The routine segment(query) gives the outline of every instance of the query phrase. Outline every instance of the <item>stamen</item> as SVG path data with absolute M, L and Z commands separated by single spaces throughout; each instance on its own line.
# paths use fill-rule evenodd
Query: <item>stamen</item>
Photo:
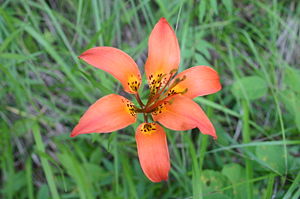
M 173 76 L 177 71 L 177 69 L 172 69 L 169 74 L 168 79 L 166 79 L 166 75 L 156 74 L 155 75 L 151 74 L 149 77 L 150 87 L 150 96 L 146 105 L 145 106 L 145 112 L 152 112 L 154 108 L 155 108 L 163 102 L 165 100 L 160 100 L 162 94 L 163 98 L 165 95 L 165 93 L 163 94 L 166 88 L 169 84 Z M 156 83 L 159 82 L 159 85 L 154 87 L 152 83 Z M 162 83 L 162 77 L 164 81 Z M 156 76 L 157 82 L 155 79 Z M 168 96 L 165 98 L 166 99 Z
M 150 94 L 153 96 L 154 95 L 158 92 L 160 88 L 166 84 L 166 74 L 162 73 L 158 73 L 154 74 L 152 74 L 149 76 L 149 80 Z
M 158 100 L 152 105 L 145 108 L 145 112 L 148 113 L 152 113 L 158 106 L 162 104 L 167 105 L 165 104 L 170 103 L 170 99 L 174 96 L 168 96 L 162 99 L 163 100 Z M 164 108 L 163 110 L 165 110 Z
M 186 75 L 185 75 L 180 79 L 181 78 L 176 78 L 172 84 L 170 85 L 169 90 L 176 86 L 177 85 L 181 82 L 185 80 L 186 79 Z
M 155 115 L 159 114 L 166 110 L 166 108 L 165 107 L 168 102 L 163 102 L 163 103 L 159 105 L 155 108 L 152 110 L 152 114 Z
M 177 73 L 178 69 L 172 69 L 169 74 L 172 76 L 176 73 Z
M 169 96 L 177 94 L 185 94 L 188 90 L 188 88 L 180 88 L 179 86 L 175 86 L 174 88 L 168 91 L 167 95 Z
M 158 81 L 152 80 L 154 76 L 152 74 L 149 76 L 150 84 L 150 98 L 147 104 L 148 105 L 158 98 L 164 91 L 165 89 L 169 84 L 173 76 L 177 71 L 177 69 L 172 69 L 169 74 L 168 79 L 165 77 L 167 76 L 166 74 L 162 75 L 160 75 L 161 73 L 156 76 L 160 77 L 162 77 L 157 80 Z M 153 86 L 152 83 L 157 83 L 158 85 Z M 162 80 L 161 82 L 162 78 L 164 78 L 163 81 Z
M 186 78 L 185 74 L 182 78 L 176 78 L 172 84 L 171 84 L 166 92 L 167 96 L 170 96 L 176 94 L 182 94 L 186 93 L 188 89 L 186 88 L 182 88 L 179 86 L 178 85 L 178 84 L 186 79 Z

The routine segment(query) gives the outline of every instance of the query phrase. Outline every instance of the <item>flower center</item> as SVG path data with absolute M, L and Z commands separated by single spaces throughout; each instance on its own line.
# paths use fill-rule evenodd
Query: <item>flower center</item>
M 133 103 L 128 100 L 122 100 L 124 104 L 125 102 L 126 106 L 126 110 L 131 116 L 136 117 L 137 112 L 137 108 L 135 107 Z
M 167 83 L 167 79 L 166 74 L 158 72 L 154 73 L 156 74 L 152 74 L 149 76 L 149 80 L 150 94 L 152 95 L 156 94 L 158 90 L 162 87 Z
M 166 110 L 166 107 L 165 107 L 168 102 L 163 102 L 163 103 L 159 105 L 155 108 L 153 109 L 152 114 L 155 115 L 159 114 Z
M 177 85 L 175 86 L 168 91 L 167 95 L 169 96 L 177 94 L 182 94 L 186 93 L 188 89 L 180 86 L 181 85 Z
M 177 71 L 176 69 L 169 71 L 169 74 L 160 73 L 150 74 L 149 79 L 150 95 L 147 103 L 142 111 L 145 113 L 151 113 L 156 114 L 160 113 L 165 110 L 164 108 L 167 101 L 167 99 L 176 94 L 182 94 L 188 91 L 186 90 L 188 89 L 177 87 L 179 83 L 185 80 L 186 76 L 184 76 L 181 78 L 177 78 L 173 81 L 171 81 L 171 80 L 173 76 Z
M 130 75 L 128 79 L 128 83 L 127 83 L 129 87 L 132 92 L 137 92 L 137 91 L 139 88 L 140 84 L 140 80 L 137 76 L 133 75 Z
M 150 135 L 154 133 L 155 133 L 157 128 L 155 123 L 146 123 L 142 126 L 140 131 L 145 135 Z

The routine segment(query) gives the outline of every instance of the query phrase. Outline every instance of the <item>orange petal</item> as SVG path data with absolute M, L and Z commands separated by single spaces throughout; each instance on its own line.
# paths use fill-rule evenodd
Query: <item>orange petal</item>
M 167 142 L 166 135 L 163 128 L 159 124 L 153 123 L 143 123 L 137 128 L 135 138 L 136 136 L 137 147 L 139 159 L 142 169 L 145 175 L 153 182 L 159 182 L 168 179 L 168 175 L 170 168 L 170 164 L 168 148 Z
M 79 122 L 73 130 L 71 134 L 71 138 L 80 134 L 93 133 L 106 133 L 118 130 L 124 128 L 129 125 L 136 121 L 136 113 L 134 110 L 133 104 L 127 99 L 119 95 L 114 94 L 110 94 L 101 98 L 97 101 L 91 106 L 89 108 L 84 114 L 81 118 Z
M 180 95 L 176 95 L 167 102 L 166 102 L 154 112 L 152 114 L 153 120 L 159 122 L 169 129 L 182 131 L 192 129 L 197 127 L 203 134 L 207 134 L 212 136 L 216 138 L 215 128 L 214 127 L 200 106 L 191 99 L 187 97 Z
M 118 49 L 111 47 L 97 47 L 87 50 L 78 57 L 85 61 L 89 64 L 100 69 L 104 70 L 112 75 L 121 82 L 123 86 L 125 91 L 129 93 L 136 93 L 141 83 L 141 77 L 140 72 L 137 65 L 134 61 L 129 55 L 122 51 Z
M 174 93 L 178 93 L 183 92 L 187 89 L 187 91 L 182 95 L 192 98 L 199 96 L 201 96 L 211 94 L 221 90 L 222 87 L 220 83 L 220 79 L 217 72 L 213 69 L 211 67 L 205 66 L 197 66 L 190 68 L 178 74 L 174 79 L 180 78 L 179 79 L 185 78 L 185 79 L 177 84 L 170 92 Z
M 161 18 L 152 31 L 149 39 L 148 46 L 148 58 L 145 65 L 145 70 L 150 87 L 151 87 L 152 83 L 151 83 L 153 79 L 156 80 L 158 79 L 160 74 L 164 75 L 168 75 L 171 71 L 178 68 L 180 61 L 180 51 L 178 42 L 174 31 L 165 18 Z

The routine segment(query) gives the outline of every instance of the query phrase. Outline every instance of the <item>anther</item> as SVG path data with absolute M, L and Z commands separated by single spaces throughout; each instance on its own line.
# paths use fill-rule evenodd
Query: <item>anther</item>
M 172 69 L 169 74 L 171 75 L 177 73 L 178 70 L 176 69 Z

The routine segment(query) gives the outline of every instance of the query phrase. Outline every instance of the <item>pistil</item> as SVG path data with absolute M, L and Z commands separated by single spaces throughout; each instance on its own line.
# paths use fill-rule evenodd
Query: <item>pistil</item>
M 155 111 L 160 111 L 164 107 L 166 103 L 170 103 L 169 101 L 174 95 L 187 92 L 187 89 L 181 92 L 177 92 L 172 90 L 173 88 L 181 82 L 185 80 L 186 76 L 184 76 L 181 78 L 177 78 L 173 81 L 171 85 L 169 85 L 172 79 L 172 78 L 177 71 L 178 70 L 174 70 L 170 71 L 169 76 L 166 82 L 162 82 L 163 78 L 165 78 L 166 74 L 160 74 L 158 79 L 156 79 L 156 87 L 154 88 L 156 91 L 153 95 L 151 92 L 148 100 L 146 104 L 143 103 L 140 97 L 138 91 L 135 95 L 135 97 L 141 108 L 134 107 L 137 113 L 142 113 L 144 117 L 144 121 L 148 123 L 148 119 L 149 113 L 155 113 Z

